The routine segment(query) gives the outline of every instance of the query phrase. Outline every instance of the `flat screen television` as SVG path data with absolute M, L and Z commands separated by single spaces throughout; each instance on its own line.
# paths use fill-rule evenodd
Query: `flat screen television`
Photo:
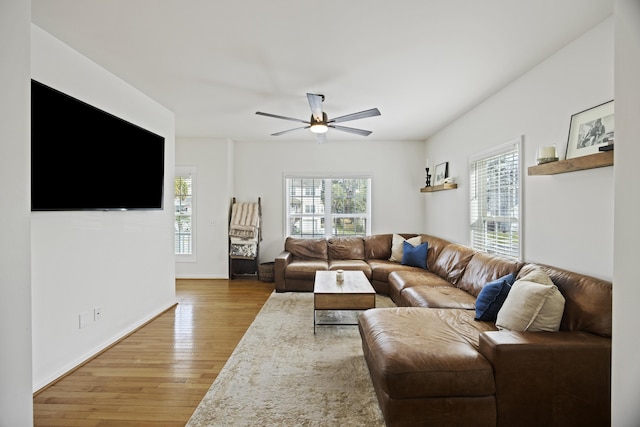
M 36 81 L 31 80 L 31 211 L 129 210 L 140 209 L 159 210 L 163 208 L 164 160 L 165 138 Z

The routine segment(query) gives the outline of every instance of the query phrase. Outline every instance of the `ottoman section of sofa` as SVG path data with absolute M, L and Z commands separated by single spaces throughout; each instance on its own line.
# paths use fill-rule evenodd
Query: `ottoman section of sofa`
M 496 425 L 495 388 L 492 364 L 478 352 L 478 335 L 486 329 L 496 329 L 487 322 L 476 322 L 468 310 L 444 309 L 428 309 L 413 307 L 368 310 L 359 316 L 359 326 L 364 355 L 383 414 L 388 425 L 439 425 L 444 422 L 454 425 Z

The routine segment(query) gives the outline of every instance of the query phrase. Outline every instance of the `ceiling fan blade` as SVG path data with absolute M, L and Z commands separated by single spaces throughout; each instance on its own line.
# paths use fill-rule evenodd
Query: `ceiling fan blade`
M 368 117 L 377 116 L 381 115 L 380 111 L 376 108 L 365 110 L 360 112 L 349 114 L 331 119 L 328 123 L 336 123 L 360 119 Z
M 309 126 L 304 126 L 306 127 L 300 127 L 287 130 L 271 134 L 271 136 L 277 136 L 282 135 L 295 131 L 309 128 Z
M 367 136 L 371 134 L 373 132 L 371 131 L 353 128 L 349 127 L 332 125 L 328 125 L 328 127 L 338 130 L 363 136 Z
M 327 143 L 327 140 L 326 133 L 318 133 L 320 134 L 316 134 L 316 142 L 322 144 Z
M 371 134 L 373 132 L 371 131 L 353 128 L 349 127 L 332 125 L 328 125 L 328 127 L 338 130 L 363 136 L 367 136 Z
M 310 124 L 310 122 L 305 120 L 288 117 L 273 114 L 261 112 L 257 111 L 256 114 L 268 117 L 276 118 L 281 119 L 298 122 L 308 124 Z
M 324 99 L 323 95 L 307 93 L 307 96 L 310 107 L 312 114 L 318 121 L 323 119 L 322 103 Z

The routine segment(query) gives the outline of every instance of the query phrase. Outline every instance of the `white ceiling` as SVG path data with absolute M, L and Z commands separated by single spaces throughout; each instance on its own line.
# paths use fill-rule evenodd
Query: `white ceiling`
M 309 120 L 310 114 L 306 92 L 325 94 L 324 110 L 331 118 L 377 106 L 383 115 L 340 124 L 374 131 L 367 138 L 333 130 L 327 135 L 330 140 L 423 140 L 612 14 L 613 0 L 328 0 L 317 2 L 301 0 L 32 0 L 32 19 L 34 23 L 175 112 L 177 137 L 229 138 L 237 141 L 275 139 L 315 139 L 307 129 L 272 138 L 269 134 L 299 126 L 292 122 L 254 115 L 258 111 Z

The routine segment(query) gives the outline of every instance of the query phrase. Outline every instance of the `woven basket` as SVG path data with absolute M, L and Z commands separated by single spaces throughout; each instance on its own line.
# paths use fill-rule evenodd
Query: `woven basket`
M 274 282 L 274 268 L 275 262 L 268 262 L 266 263 L 261 263 L 259 266 L 258 277 L 260 281 L 267 282 Z

